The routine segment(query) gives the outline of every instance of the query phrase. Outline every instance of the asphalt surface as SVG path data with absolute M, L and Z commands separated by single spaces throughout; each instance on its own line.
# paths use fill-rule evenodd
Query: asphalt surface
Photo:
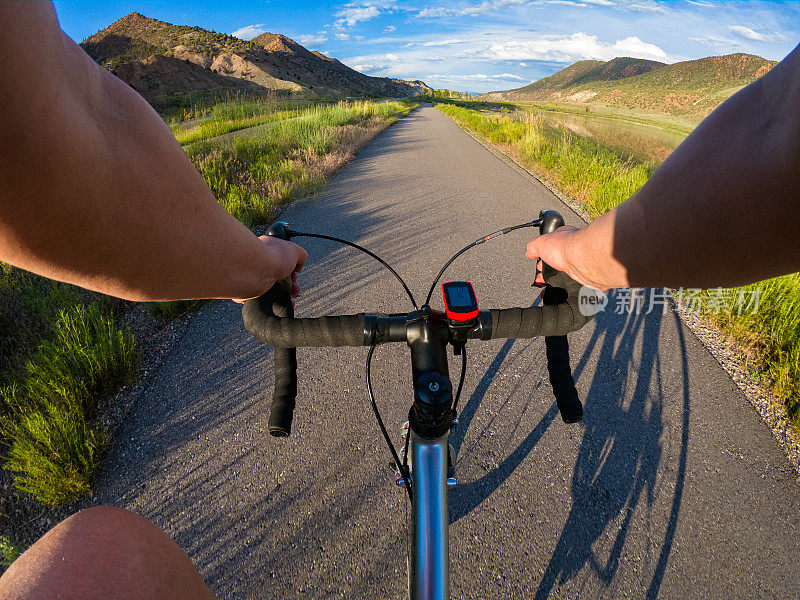
M 452 598 L 798 598 L 800 591 L 800 486 L 795 472 L 747 400 L 672 311 L 625 315 L 609 310 L 571 338 L 574 374 L 586 408 L 583 424 L 567 426 L 559 418 L 547 380 L 543 340 L 471 342 L 459 432 L 453 434 L 460 484 L 450 491 Z M 363 376 L 366 349 L 300 349 L 300 390 L 292 437 L 277 441 L 266 434 L 266 404 L 272 388 L 271 349 L 252 340 L 242 327 L 239 307 L 229 302 L 210 303 L 193 319 L 178 346 L 155 374 L 121 429 L 101 481 L 97 500 L 129 508 L 149 518 L 177 539 L 219 598 L 403 598 L 405 591 L 405 502 L 366 398 Z M 421 301 L 433 276 L 450 255 L 477 236 L 537 217 L 541 208 L 557 208 L 572 225 L 581 220 L 535 180 L 497 158 L 436 110 L 426 106 L 387 130 L 336 176 L 321 196 L 294 204 L 282 215 L 297 229 L 336 235 L 364 244 L 392 262 Z M 368 257 L 330 242 L 303 240 L 311 257 L 302 275 L 298 315 L 406 311 L 410 306 L 397 282 Z M 472 279 L 482 307 L 530 306 L 532 266 L 523 256 L 528 233 L 516 232 L 472 250 L 450 267 L 448 279 Z M 411 401 L 408 349 L 398 345 L 379 347 L 373 362 L 374 384 L 384 418 L 395 435 Z M 457 376 L 460 358 L 451 361 L 451 375 Z

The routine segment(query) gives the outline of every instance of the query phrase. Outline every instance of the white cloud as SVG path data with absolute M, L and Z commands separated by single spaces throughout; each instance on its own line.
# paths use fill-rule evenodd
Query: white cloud
M 635 36 L 616 41 L 612 44 L 601 42 L 597 36 L 581 33 L 576 33 L 568 36 L 545 35 L 523 40 L 517 39 L 493 44 L 487 49 L 492 58 L 504 60 L 545 60 L 559 62 L 570 62 L 583 59 L 609 60 L 619 56 L 628 56 L 656 60 L 668 59 L 666 52 L 657 45 L 645 42 Z
M 350 35 L 346 33 L 337 33 L 333 36 L 338 40 L 348 40 L 350 37 Z
M 419 18 L 434 18 L 452 16 L 476 16 L 485 13 L 496 11 L 514 6 L 520 6 L 530 4 L 530 0 L 486 0 L 474 6 L 470 6 L 463 8 L 435 7 L 423 9 L 415 16 Z
M 742 42 L 728 38 L 712 34 L 702 37 L 691 37 L 687 39 L 693 42 L 720 48 L 739 48 L 743 47 Z
M 750 28 L 742 26 L 731 26 L 728 28 L 733 34 L 746 39 L 757 41 L 767 41 L 769 38 L 769 36 L 757 32 Z
M 403 45 L 402 47 L 406 48 L 413 47 L 425 47 L 448 46 L 467 43 L 468 41 L 456 38 L 451 39 L 439 40 L 434 40 L 423 42 L 410 42 Z
M 609 0 L 547 0 L 547 4 L 558 5 L 563 5 L 581 7 L 587 7 L 591 5 L 596 6 L 616 6 L 616 4 Z
M 425 75 L 421 79 L 427 83 L 431 84 L 456 86 L 461 85 L 470 85 L 482 83 L 494 83 L 509 82 L 514 83 L 530 81 L 530 79 L 507 73 L 495 75 L 490 75 L 481 73 L 473 74 L 463 74 L 439 73 Z
M 434 8 L 426 8 L 421 10 L 416 16 L 419 18 L 433 18 L 449 16 L 459 14 L 459 10 L 450 8 L 440 7 L 436 7 Z
M 713 3 L 708 1 L 709 0 L 687 0 L 689 3 L 694 5 L 706 7 L 713 7 L 714 5 Z
M 232 36 L 240 38 L 240 39 L 249 40 L 262 34 L 266 32 L 265 24 L 257 24 L 255 25 L 249 25 L 241 28 L 231 33 Z
M 335 26 L 342 27 L 345 23 L 349 26 L 353 26 L 360 21 L 365 21 L 377 17 L 380 13 L 379 8 L 372 6 L 368 6 L 366 7 L 353 7 L 343 9 L 336 13 L 341 18 L 335 21 Z
M 635 37 L 631 37 L 618 40 L 602 41 L 596 36 L 585 33 L 577 33 L 570 35 L 547 35 L 533 34 L 523 29 L 513 30 L 506 28 L 502 31 L 484 32 L 469 41 L 459 38 L 444 40 L 420 39 L 389 53 L 380 53 L 344 58 L 345 63 L 359 70 L 369 70 L 370 74 L 375 75 L 428 80 L 422 73 L 437 73 L 450 79 L 455 86 L 456 81 L 449 71 L 458 65 L 458 70 L 465 73 L 459 81 L 475 83 L 468 89 L 475 90 L 482 88 L 490 89 L 491 80 L 484 80 L 485 86 L 481 85 L 479 79 L 466 79 L 469 72 L 488 77 L 497 77 L 494 72 L 498 70 L 508 83 L 530 81 L 536 78 L 526 73 L 529 64 L 541 61 L 567 64 L 584 59 L 609 60 L 620 55 L 671 62 L 671 58 L 658 46 Z M 527 69 L 518 75 L 507 71 L 516 68 L 523 62 Z M 434 44 L 440 41 L 461 42 L 457 44 L 431 46 L 425 47 L 426 43 Z
M 320 44 L 324 43 L 328 41 L 328 37 L 321 35 L 302 35 L 295 38 L 298 42 L 304 45 L 315 44 Z
M 359 21 L 366 21 L 374 18 L 380 15 L 382 11 L 390 11 L 394 6 L 396 0 L 364 0 L 360 2 L 351 2 L 345 5 L 335 13 L 335 17 L 339 17 L 334 24 L 337 28 L 342 28 L 346 25 L 351 27 L 356 25 Z
M 397 30 L 397 27 L 392 25 L 389 25 L 385 27 L 383 31 L 386 32 L 392 32 Z
M 620 6 L 636 12 L 653 13 L 668 14 L 672 14 L 672 11 L 662 4 L 660 4 L 652 0 L 647 1 L 637 2 L 632 2 L 618 5 Z

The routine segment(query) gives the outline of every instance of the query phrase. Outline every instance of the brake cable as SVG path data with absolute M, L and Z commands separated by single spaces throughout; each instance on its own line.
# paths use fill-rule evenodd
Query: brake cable
M 402 278 L 388 263 L 372 252 L 365 248 L 357 244 L 343 239 L 325 235 L 299 232 L 290 229 L 287 233 L 289 238 L 294 237 L 309 237 L 323 239 L 338 242 L 352 247 L 362 251 L 376 260 L 389 270 L 401 284 L 415 309 L 416 311 L 418 307 L 412 293 L 406 283 Z
M 541 225 L 542 218 L 536 220 L 518 225 L 505 228 L 482 237 L 467 245 L 450 258 L 441 269 L 434 280 L 428 293 L 426 298 L 425 305 L 429 305 L 433 292 L 437 283 L 447 268 L 461 255 L 468 250 L 475 246 L 518 229 L 530 227 L 537 227 Z
M 458 386 L 453 405 L 452 410 L 454 414 L 456 414 L 456 410 L 460 397 L 464 383 L 467 364 L 467 360 L 466 356 L 465 345 L 461 346 L 462 362 L 462 367 Z
M 366 380 L 368 395 L 371 405 L 380 429 L 392 455 L 393 460 L 404 483 L 410 500 L 412 499 L 412 491 L 410 479 L 405 465 L 406 461 L 401 462 L 384 424 L 375 400 L 372 388 L 371 379 L 371 361 L 376 345 L 371 345 L 368 353 L 366 363 Z M 408 439 L 410 436 L 410 431 L 406 438 L 406 455 L 407 457 Z

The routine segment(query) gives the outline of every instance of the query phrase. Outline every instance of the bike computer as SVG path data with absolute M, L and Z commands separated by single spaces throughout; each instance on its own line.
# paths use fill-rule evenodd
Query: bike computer
M 445 308 L 447 316 L 450 320 L 459 323 L 465 323 L 473 320 L 478 317 L 478 307 L 477 298 L 471 283 L 466 281 L 451 281 L 442 285 Z

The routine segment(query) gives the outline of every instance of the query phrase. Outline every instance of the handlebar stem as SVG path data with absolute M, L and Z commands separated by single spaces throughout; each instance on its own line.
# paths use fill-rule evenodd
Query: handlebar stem
M 406 323 L 406 337 L 411 353 L 414 400 L 409 416 L 410 426 L 413 432 L 423 439 L 436 439 L 447 433 L 450 429 L 453 418 L 452 406 L 453 398 L 447 358 L 447 346 L 450 340 L 449 327 L 441 314 L 426 305 L 419 310 L 409 314 Z

